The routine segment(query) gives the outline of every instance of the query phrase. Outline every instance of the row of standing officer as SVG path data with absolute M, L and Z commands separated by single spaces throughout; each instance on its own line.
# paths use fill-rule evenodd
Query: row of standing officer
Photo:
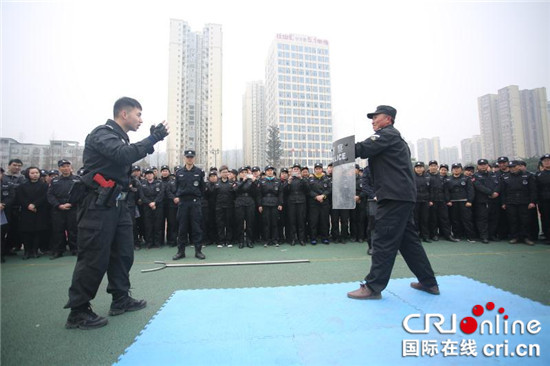
M 533 245 L 538 236 L 537 202 L 540 213 L 543 231 L 547 239 L 550 229 L 550 221 L 548 217 L 548 198 L 550 198 L 550 155 L 546 154 L 540 158 L 541 170 L 534 174 L 526 171 L 524 161 L 511 161 L 506 157 L 499 157 L 497 161 L 499 165 L 498 171 L 491 173 L 487 159 L 479 159 L 477 163 L 477 171 L 469 167 L 464 171 L 461 164 L 452 164 L 452 175 L 447 176 L 448 166 L 442 164 L 439 171 L 437 161 L 430 161 L 428 173 L 424 171 L 424 164 L 420 162 L 415 163 L 416 183 L 418 195 L 415 211 L 415 219 L 420 235 L 424 241 L 437 240 L 439 233 L 451 241 L 458 241 L 457 237 L 465 237 L 468 242 L 473 242 L 477 235 L 484 243 L 501 239 L 510 239 L 510 243 L 515 244 L 522 240 L 528 245 Z

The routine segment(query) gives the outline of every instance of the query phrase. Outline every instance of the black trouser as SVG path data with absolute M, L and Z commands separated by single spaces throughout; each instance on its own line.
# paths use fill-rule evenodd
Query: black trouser
M 372 248 L 372 242 L 374 234 L 375 227 L 376 225 L 376 221 L 377 201 L 373 199 L 369 199 L 367 202 L 367 211 L 366 209 L 368 221 L 367 222 L 367 228 L 366 237 L 368 244 L 369 248 Z
M 439 234 L 447 238 L 451 237 L 451 225 L 449 219 L 449 209 L 445 202 L 441 201 L 435 201 L 429 210 L 430 212 L 430 237 L 434 237 Z
M 430 210 L 429 202 L 416 202 L 414 212 L 414 220 L 416 225 L 417 231 L 423 239 L 429 237 L 429 208 Z
M 52 239 L 53 243 L 52 248 L 53 253 L 64 253 L 66 249 L 66 245 L 68 244 L 71 251 L 75 251 L 77 248 L 76 244 L 77 240 L 77 224 L 76 220 L 77 212 L 77 208 L 72 208 L 69 210 L 60 210 L 53 207 L 51 216 L 52 220 Z
M 235 240 L 239 243 L 243 243 L 244 237 L 245 223 L 246 221 L 246 236 L 249 241 L 254 241 L 254 234 L 253 234 L 255 226 L 256 214 L 255 205 L 245 206 L 235 207 Z
M 287 207 L 288 222 L 288 226 L 289 232 L 286 239 L 293 241 L 297 240 L 301 241 L 305 241 L 305 227 L 306 203 L 289 203 Z
M 278 217 L 278 224 L 277 222 L 279 240 L 282 241 L 289 241 L 288 222 L 287 214 L 288 210 L 285 203 L 284 207 L 283 205 L 283 210 L 280 211 Z
M 43 238 L 46 231 L 42 231 L 20 232 L 23 242 L 25 250 L 25 255 L 36 255 L 38 251 L 40 243 Z
M 505 240 L 508 238 L 510 231 L 509 232 L 510 228 L 507 212 L 501 208 L 499 208 L 498 221 L 498 226 L 497 233 L 499 238 Z
M 218 243 L 218 238 L 217 234 L 218 234 L 216 226 L 216 211 L 215 206 L 212 202 L 212 204 L 209 204 L 206 216 L 206 231 L 208 238 L 208 244 Z
M 136 206 L 128 206 L 129 211 L 132 222 L 133 240 L 135 248 L 136 247 L 140 247 L 139 234 L 136 215 L 136 210 L 137 210 Z
M 529 237 L 533 240 L 538 240 L 539 235 L 540 231 L 539 222 L 538 210 L 535 208 L 529 210 Z
M 340 239 L 347 240 L 350 235 L 349 229 L 350 219 L 350 210 L 344 209 L 331 209 L 330 212 L 331 228 L 331 232 L 332 240 L 336 240 Z
M 450 208 L 452 227 L 452 231 L 455 236 L 460 237 L 465 235 L 467 239 L 473 239 L 475 235 L 473 224 L 471 207 L 465 207 L 466 201 L 453 201 Z
M 312 201 L 309 206 L 309 220 L 311 240 L 317 240 L 318 236 L 323 240 L 328 240 L 329 222 L 329 210 L 330 208 L 327 202 L 321 203 L 317 201 Z
M 171 200 L 165 200 L 163 203 L 162 233 L 164 235 L 164 228 L 166 223 L 166 243 L 172 246 L 176 244 L 177 236 L 177 231 L 178 227 L 177 222 L 177 206 L 175 206 Z M 163 240 L 161 244 L 165 241 Z
M 539 201 L 539 209 L 541 217 L 541 222 L 542 230 L 546 238 L 546 240 L 550 240 L 550 199 L 543 199 Z
M 139 235 L 139 240 L 144 240 L 145 235 L 144 218 L 143 208 L 143 204 L 141 204 L 136 206 L 138 209 L 139 215 L 136 219 L 137 230 Z
M 157 206 L 154 210 L 150 207 L 148 205 L 144 205 L 143 214 L 144 212 L 144 218 L 143 220 L 145 228 L 145 236 L 146 246 L 149 248 L 153 246 L 161 247 L 164 232 L 163 209 L 163 205 Z
M 366 199 L 364 199 L 357 203 L 356 204 L 356 208 L 352 210 L 349 210 L 350 214 L 350 229 L 351 237 L 358 241 L 366 239 L 365 238 L 366 222 L 367 218 Z
M 226 243 L 230 242 L 234 240 L 234 221 L 235 209 L 232 207 L 216 207 L 215 213 L 216 217 L 216 226 L 218 235 L 218 239 L 220 243 Z
M 508 217 L 508 221 L 510 224 L 510 238 L 521 240 L 527 238 L 532 239 L 530 235 L 529 228 L 529 223 L 531 212 L 528 208 L 528 204 L 506 204 L 506 210 Z
M 21 214 L 20 207 L 11 207 L 9 214 L 7 211 L 7 217 L 9 225 L 8 226 L 7 240 L 9 251 L 13 249 L 21 249 L 22 239 L 21 234 L 19 230 L 19 222 Z
M 269 242 L 278 241 L 279 239 L 278 227 L 277 227 L 279 216 L 279 212 L 276 206 L 262 206 L 263 210 L 261 216 L 263 227 L 263 239 Z
M 177 241 L 179 250 L 184 250 L 186 245 L 190 240 L 196 249 L 201 249 L 202 236 L 203 234 L 201 225 L 202 219 L 202 204 L 200 199 L 196 198 L 194 199 L 180 200 L 178 207 L 177 217 L 178 221 L 179 229 Z
M 77 212 L 78 233 L 77 238 L 78 255 L 72 279 L 72 283 L 69 289 L 69 300 L 64 308 L 78 308 L 87 305 L 94 297 L 106 272 L 108 279 L 107 292 L 113 295 L 113 299 L 127 296 L 130 286 L 129 273 L 134 260 L 132 229 L 132 222 L 126 201 L 118 201 L 116 206 L 110 207 L 96 205 L 97 194 L 93 192 L 85 197 Z
M 409 268 L 423 285 L 430 287 L 437 284 L 432 267 L 422 246 L 414 224 L 414 202 L 410 202 L 387 200 L 378 201 L 376 216 L 376 225 L 374 233 L 372 262 L 369 274 L 365 278 L 368 286 L 375 292 L 380 292 L 385 289 L 389 281 L 398 249 L 402 255 Z
M 491 200 L 488 202 L 476 202 L 474 205 L 475 217 L 475 221 L 478 232 L 481 239 L 489 239 L 487 238 L 495 239 L 496 237 L 498 221 L 499 209 L 499 205 L 498 201 Z
M 7 233 L 9 229 L 9 224 L 5 224 L 0 226 L 0 253 L 2 257 L 7 254 L 10 250 L 7 243 Z

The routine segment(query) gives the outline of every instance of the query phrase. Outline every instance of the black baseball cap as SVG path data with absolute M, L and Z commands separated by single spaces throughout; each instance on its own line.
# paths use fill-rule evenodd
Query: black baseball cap
M 422 167 L 426 166 L 425 165 L 423 162 L 419 161 L 417 162 L 416 162 L 414 166 L 417 167 L 421 166 Z
M 323 164 L 319 162 L 314 164 L 314 168 L 323 168 Z
M 477 161 L 477 165 L 484 165 L 488 164 L 488 160 L 486 159 L 480 159 Z
M 59 175 L 59 171 L 55 169 L 51 169 L 53 170 L 49 170 L 48 175 Z
M 544 154 L 544 155 L 540 157 L 540 161 L 544 160 L 545 159 L 550 159 L 550 154 Z
M 71 164 L 71 162 L 66 159 L 62 159 L 58 161 L 58 167 L 60 167 L 66 164 Z
M 150 173 L 154 173 L 154 169 L 156 168 L 153 167 L 149 167 L 144 169 L 144 174 Z
M 455 168 L 462 168 L 462 164 L 460 163 L 453 163 L 452 166 L 453 170 Z
M 170 171 L 170 169 L 168 165 L 162 165 L 161 167 L 161 171 L 166 169 L 166 170 Z
M 251 170 L 253 172 L 257 171 L 261 171 L 260 167 L 256 166 L 253 166 Z M 247 168 L 248 171 L 248 167 L 244 167 L 242 168 Z
M 238 171 L 238 173 L 241 173 L 243 171 L 247 171 L 248 169 L 244 166 L 242 167 L 240 167 Z
M 509 161 L 508 164 L 509 167 L 513 167 L 519 165 L 517 160 L 511 160 L 513 161 Z
M 270 170 L 268 169 L 275 170 L 275 168 L 271 165 L 267 165 L 264 170 L 265 171 Z
M 292 168 L 296 168 L 296 167 L 300 169 L 301 171 L 301 165 L 297 163 L 295 163 L 292 167 Z
M 509 158 L 505 156 L 500 156 L 502 157 L 498 157 L 497 162 L 500 163 L 504 163 L 509 162 Z
M 466 170 L 473 170 L 471 171 L 475 170 L 475 167 L 472 165 L 467 165 L 463 168 Z
M 380 114 L 385 114 L 390 116 L 394 119 L 395 119 L 396 113 L 396 109 L 390 106 L 386 105 L 379 105 L 376 110 L 375 112 L 370 113 L 366 114 L 369 119 L 373 119 L 374 116 Z
M 135 166 L 132 166 L 132 171 L 141 171 L 141 167 L 137 165 L 133 165 Z
M 428 165 L 434 165 L 432 164 L 438 165 L 438 162 L 435 160 L 430 160 Z
M 442 164 L 441 163 L 440 168 L 444 168 L 448 170 L 449 170 L 449 166 L 446 164 Z
M 195 151 L 190 149 L 186 150 L 185 151 L 184 153 L 185 157 L 195 157 Z
M 209 173 L 209 176 L 217 176 L 217 171 L 213 170 L 212 169 Z
M 305 170 L 309 171 L 309 168 L 307 166 L 303 166 L 302 168 L 301 166 L 301 170 Z
M 286 168 L 281 168 L 280 171 L 281 173 L 285 172 L 283 173 L 289 173 L 288 169 Z

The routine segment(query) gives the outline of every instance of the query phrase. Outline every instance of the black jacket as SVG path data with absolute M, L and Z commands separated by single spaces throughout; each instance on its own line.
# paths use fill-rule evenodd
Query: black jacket
M 175 177 L 171 176 L 165 177 L 167 178 L 161 177 L 161 181 L 163 185 L 164 193 L 164 204 L 168 204 L 171 207 L 177 207 L 177 204 L 174 203 L 174 198 L 176 198 L 176 181 Z
M 17 187 L 16 193 L 17 201 L 21 207 L 21 214 L 19 224 L 19 230 L 23 232 L 30 232 L 41 231 L 49 229 L 50 207 L 47 201 L 47 195 L 48 185 L 45 183 L 40 181 L 32 183 L 30 180 Z M 28 205 L 32 203 L 36 208 L 36 212 L 28 211 Z
M 157 207 L 161 206 L 163 203 L 165 193 L 164 192 L 164 185 L 159 179 L 155 179 L 150 183 L 146 180 L 141 181 L 141 187 L 139 191 L 140 197 L 143 204 L 147 206 L 154 201 Z
M 309 202 L 311 204 L 329 204 L 329 197 L 331 193 L 332 188 L 330 179 L 325 175 L 324 175 L 319 178 L 313 175 L 308 180 L 309 188 L 308 186 L 309 197 L 311 198 Z M 314 198 L 319 195 L 323 195 L 324 199 L 321 203 Z
M 288 195 L 288 204 L 301 204 L 306 203 L 306 196 L 308 193 L 308 184 L 306 179 L 299 177 L 292 177 L 292 179 L 289 179 L 285 188 Z
M 466 201 L 470 203 L 474 202 L 475 194 L 472 182 L 470 178 L 462 174 L 458 177 L 450 176 L 447 180 L 447 184 L 449 188 L 450 197 L 450 201 Z
M 438 172 L 434 174 L 428 173 L 430 178 L 430 182 L 432 197 L 432 202 L 448 202 L 450 199 L 450 195 L 448 190 L 447 181 L 448 177 L 440 175 Z
M 184 166 L 176 171 L 176 196 L 184 200 L 194 199 L 196 198 L 201 199 L 204 191 L 205 186 L 204 173 L 200 168 L 194 166 L 189 170 Z
M 417 192 L 417 202 L 428 202 L 432 201 L 432 195 L 430 181 L 430 175 L 426 174 L 419 175 L 415 173 L 415 181 Z
M 364 196 L 369 199 L 374 199 L 375 197 L 375 193 L 373 184 L 372 180 L 372 176 L 370 173 L 370 169 L 368 166 L 364 168 L 363 173 L 361 178 L 361 182 L 362 196 Z
M 416 202 L 416 191 L 409 147 L 396 128 L 391 125 L 377 131 L 371 136 L 364 141 L 355 144 L 355 156 L 361 158 L 369 158 L 369 166 L 373 179 L 375 194 L 378 201 L 386 200 L 384 199 Z
M 536 173 L 535 176 L 538 198 L 539 201 L 546 200 L 550 200 L 550 170 L 544 170 Z
M 112 120 L 108 120 L 105 125 L 98 126 L 86 137 L 83 155 L 83 162 L 85 171 L 92 177 L 98 172 L 106 179 L 110 179 L 121 185 L 125 191 L 129 185 L 129 179 L 131 172 L 131 164 L 141 159 L 154 151 L 153 147 L 154 143 L 150 138 L 146 138 L 138 143 L 130 144 L 128 135 L 124 132 L 116 122 Z
M 537 197 L 535 179 L 533 175 L 529 173 L 519 173 L 515 174 L 511 173 L 502 177 L 502 204 L 523 204 L 536 203 Z
M 258 206 L 283 206 L 283 185 L 280 180 L 274 177 L 270 180 L 266 178 L 260 179 L 258 187 L 259 191 L 258 198 Z
M 235 182 L 228 179 L 225 183 L 222 179 L 218 179 L 220 180 L 215 184 L 213 188 L 215 197 L 215 202 L 216 208 L 220 209 L 225 208 L 230 208 L 234 207 L 235 201 L 235 192 L 233 186 Z
M 246 179 L 237 181 L 233 183 L 233 189 L 236 195 L 235 202 L 235 208 L 243 207 L 256 206 L 257 196 L 256 182 L 254 182 L 250 179 L 246 178 Z
M 70 202 L 70 194 L 72 189 L 75 184 L 79 184 L 82 179 L 78 176 L 72 174 L 67 177 L 61 176 L 54 178 L 51 182 L 47 192 L 47 198 L 49 203 L 53 208 L 57 209 L 59 205 L 63 204 L 68 203 L 74 204 L 76 202 Z
M 482 173 L 478 171 L 473 175 L 472 179 L 473 185 L 475 189 L 475 203 L 487 203 L 491 200 L 496 200 L 490 197 L 495 192 L 500 194 L 500 180 L 495 174 L 487 172 L 486 173 Z

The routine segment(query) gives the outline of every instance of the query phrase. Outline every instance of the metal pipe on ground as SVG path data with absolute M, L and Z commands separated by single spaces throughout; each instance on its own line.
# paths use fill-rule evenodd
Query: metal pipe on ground
M 169 267 L 198 267 L 221 266 L 229 266 L 252 265 L 259 265 L 280 264 L 303 263 L 308 263 L 311 261 L 308 259 L 300 259 L 298 260 L 287 260 L 265 261 L 236 262 L 207 263 L 191 263 L 187 264 L 173 263 L 167 263 L 163 261 L 155 261 L 154 264 L 161 264 L 162 266 L 156 268 L 140 270 L 144 273 L 162 270 Z

